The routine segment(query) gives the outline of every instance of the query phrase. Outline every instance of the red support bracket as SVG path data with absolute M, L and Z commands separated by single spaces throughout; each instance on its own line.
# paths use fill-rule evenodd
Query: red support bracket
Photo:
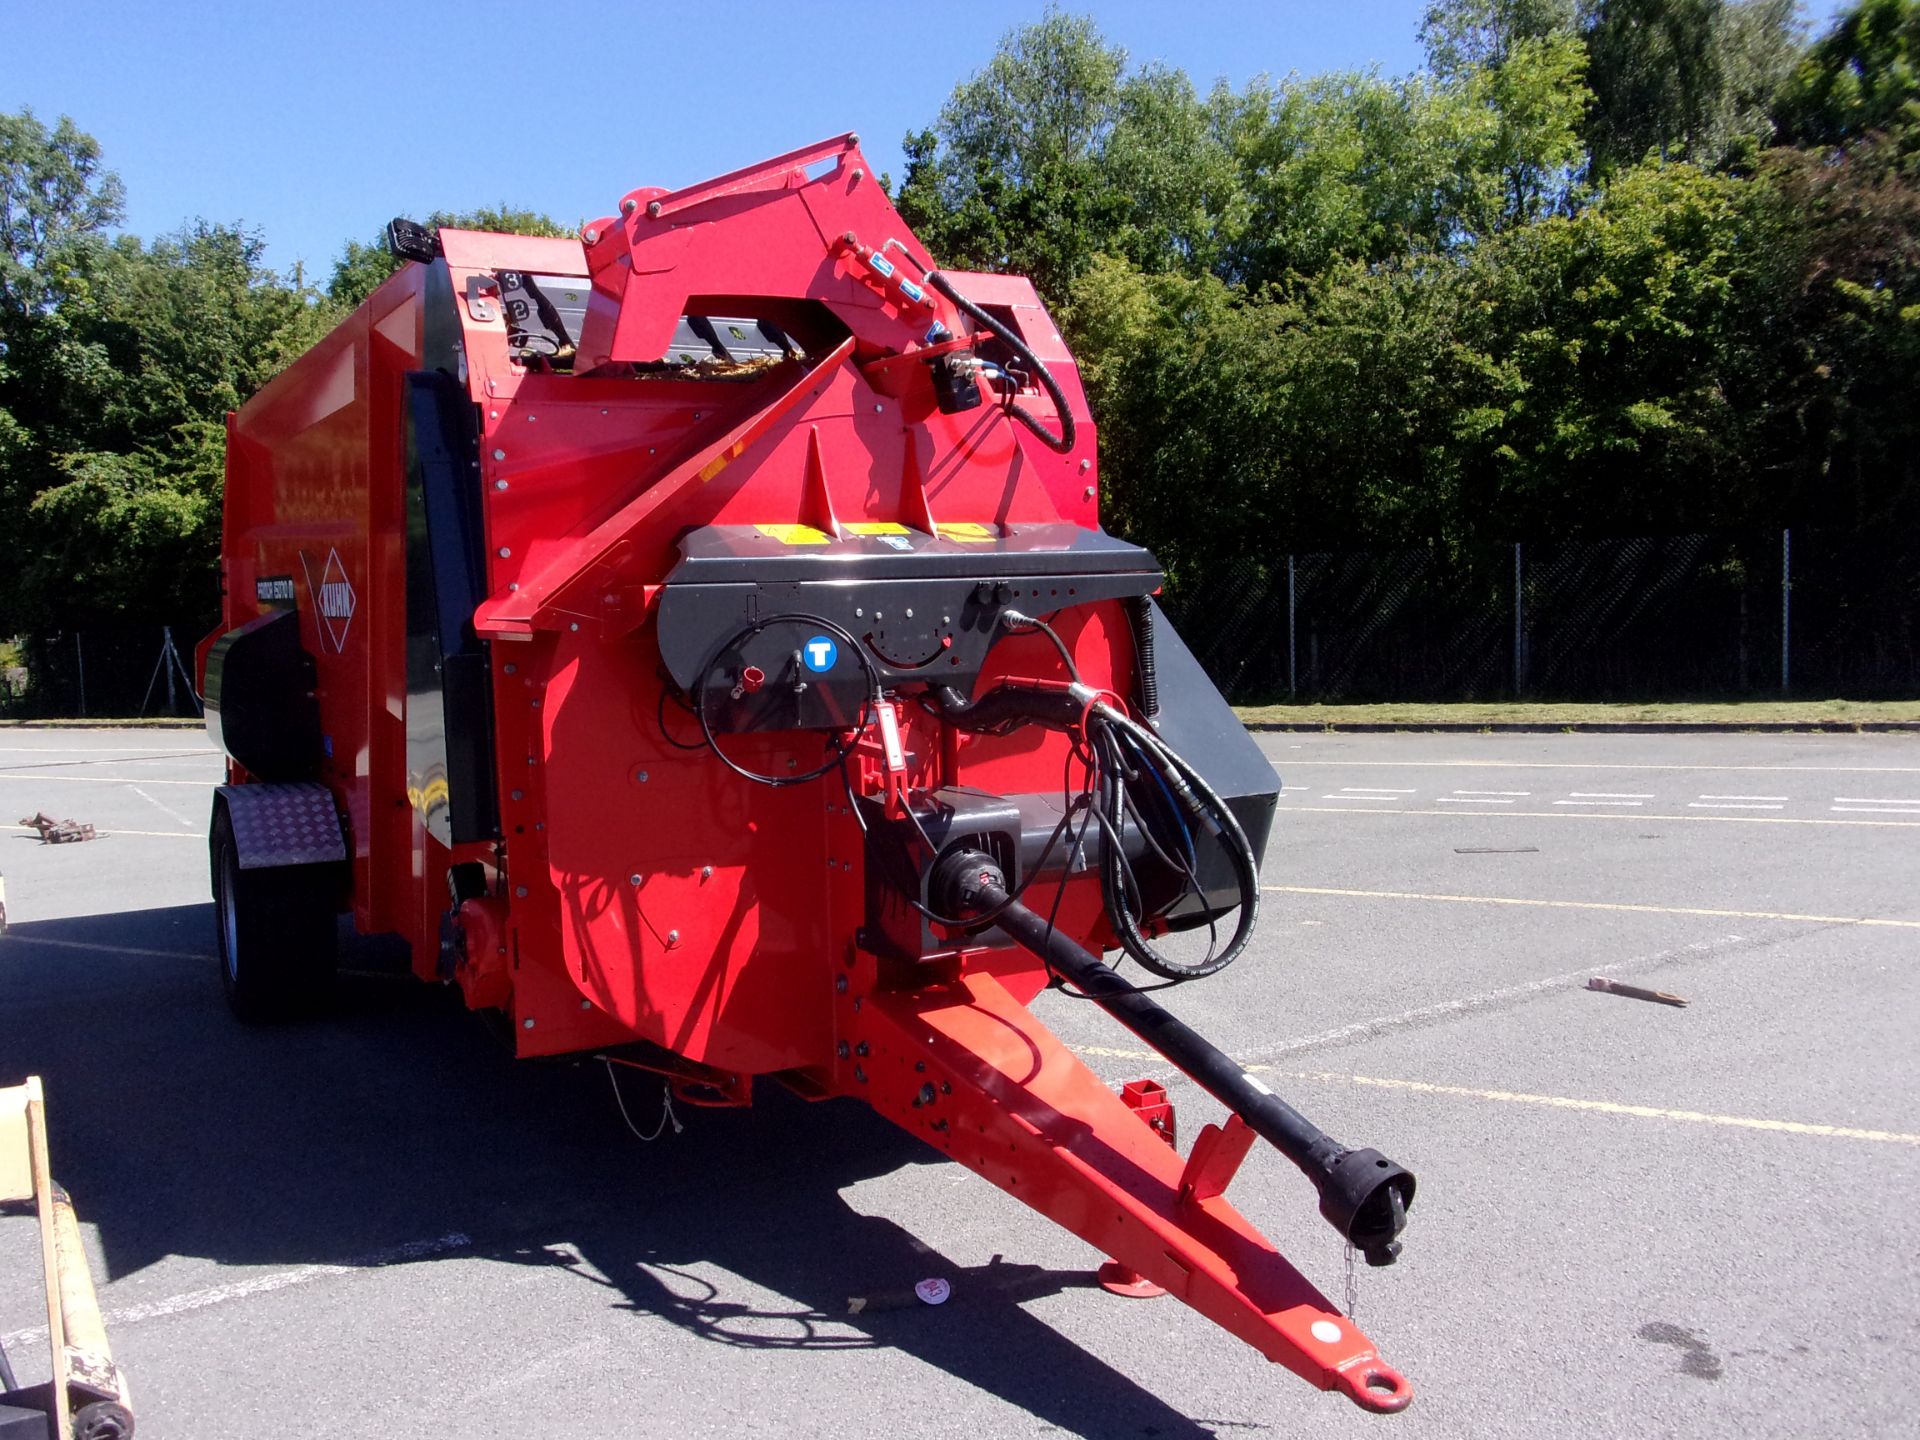
M 992 976 L 976 973 L 914 991 L 871 990 L 852 1014 L 850 1036 L 866 1047 L 859 1068 L 839 1075 L 839 1087 L 979 1174 L 1309 1382 L 1376 1412 L 1400 1411 L 1412 1399 L 1412 1388 L 1361 1332 L 1217 1192 L 1202 1196 L 1215 1179 L 1223 1186 L 1245 1145 L 1231 1126 L 1206 1147 L 1205 1159 L 1185 1164 L 1129 1102 L 1108 1088 Z M 1150 1091 L 1136 1090 L 1135 1097 L 1157 1105 Z
M 1211 1124 L 1205 1125 L 1196 1141 L 1179 1183 L 1179 1203 L 1185 1208 L 1223 1195 L 1257 1137 L 1239 1114 L 1230 1115 L 1224 1128 Z
M 1149 1078 L 1125 1083 L 1120 1092 L 1122 1101 L 1170 1146 L 1178 1147 L 1174 1107 L 1163 1085 Z

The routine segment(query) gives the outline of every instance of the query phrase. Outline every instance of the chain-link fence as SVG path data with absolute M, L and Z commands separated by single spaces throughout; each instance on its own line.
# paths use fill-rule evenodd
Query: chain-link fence
M 1436 701 L 1511 698 L 1618 700 L 1793 695 L 1868 698 L 1920 696 L 1920 545 L 1911 535 L 1772 531 L 1523 544 L 1462 555 L 1434 549 L 1277 555 L 1230 564 L 1183 582 L 1169 598 L 1169 609 L 1217 682 L 1234 700 Z
M 203 623 L 105 626 L 59 632 L 34 633 L 18 638 L 18 664 L 0 667 L 0 717 L 125 718 L 196 715 L 200 713 L 193 675 L 193 647 L 207 627 Z
M 1460 555 L 1435 549 L 1287 554 L 1226 564 L 1185 579 L 1167 598 L 1169 610 L 1217 683 L 1233 700 L 1437 701 L 1510 698 L 1630 700 L 1792 695 L 1859 698 L 1920 697 L 1920 537 L 1892 529 L 1880 534 L 1823 531 L 1747 532 L 1522 544 Z M 0 670 L 0 714 L 133 717 L 198 713 L 190 681 L 191 649 L 205 627 L 188 621 L 23 636 L 23 667 Z

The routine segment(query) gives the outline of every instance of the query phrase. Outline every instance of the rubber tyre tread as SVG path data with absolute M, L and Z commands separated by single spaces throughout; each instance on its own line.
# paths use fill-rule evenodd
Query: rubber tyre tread
M 216 964 L 228 1005 L 239 1019 L 252 1025 L 307 1018 L 322 1010 L 330 995 L 337 961 L 335 890 L 337 866 L 327 864 L 241 870 L 229 814 L 223 804 L 217 811 L 210 838 L 214 896 Z M 238 937 L 232 964 L 228 959 L 228 933 Z M 234 914 L 230 933 L 226 913 L 230 905 Z

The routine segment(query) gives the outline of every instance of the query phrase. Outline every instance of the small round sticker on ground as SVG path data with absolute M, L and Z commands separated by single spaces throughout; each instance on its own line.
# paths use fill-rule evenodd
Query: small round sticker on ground
M 1334 1343 L 1342 1338 L 1341 1328 L 1334 1322 L 1327 1320 L 1318 1320 L 1311 1325 L 1310 1332 L 1315 1339 L 1325 1343 Z
M 941 1305 L 951 1296 L 951 1283 L 944 1278 L 934 1277 L 917 1282 L 913 1290 L 920 1300 L 929 1305 Z

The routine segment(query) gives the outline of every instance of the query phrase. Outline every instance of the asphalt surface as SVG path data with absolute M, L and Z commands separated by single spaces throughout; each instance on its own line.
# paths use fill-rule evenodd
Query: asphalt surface
M 1257 946 L 1223 976 L 1175 992 L 1169 1004 L 1338 1137 L 1383 1149 L 1421 1177 L 1402 1264 L 1357 1275 L 1358 1319 L 1418 1392 L 1404 1415 L 1372 1418 L 1267 1364 L 1172 1301 L 1122 1302 L 1090 1287 L 1088 1248 L 850 1103 L 809 1106 L 771 1094 L 750 1113 L 680 1111 L 685 1129 L 644 1145 L 628 1134 L 601 1070 L 507 1061 L 480 1020 L 425 987 L 356 975 L 327 1021 L 263 1032 L 229 1021 L 213 973 L 203 834 L 216 759 L 193 732 L 0 732 L 0 819 L 41 811 L 96 823 L 104 839 L 58 848 L 0 829 L 12 930 L 0 944 L 0 1082 L 47 1077 L 55 1164 L 85 1220 L 112 1334 L 149 1438 L 632 1435 L 638 1436 L 1865 1435 L 1903 1433 L 1920 1317 L 1920 736 L 1262 735 L 1286 781 Z M 1287 1164 L 1262 1150 L 1235 1180 L 1232 1197 L 1337 1302 L 1344 1282 L 1340 1247 Z M 0 1217 L 0 1330 L 26 1379 L 44 1371 L 32 1221 Z M 1049 995 L 1044 1015 L 1108 1079 L 1166 1073 L 1093 1007 Z M 846 1314 L 847 1296 L 885 1294 L 932 1274 L 954 1281 L 950 1303 Z M 1585 990 L 1596 974 L 1686 996 L 1685 1010 Z M 634 1082 L 627 1102 L 643 1130 L 659 1120 L 658 1089 Z M 1218 1108 L 1176 1079 L 1188 1136 Z

